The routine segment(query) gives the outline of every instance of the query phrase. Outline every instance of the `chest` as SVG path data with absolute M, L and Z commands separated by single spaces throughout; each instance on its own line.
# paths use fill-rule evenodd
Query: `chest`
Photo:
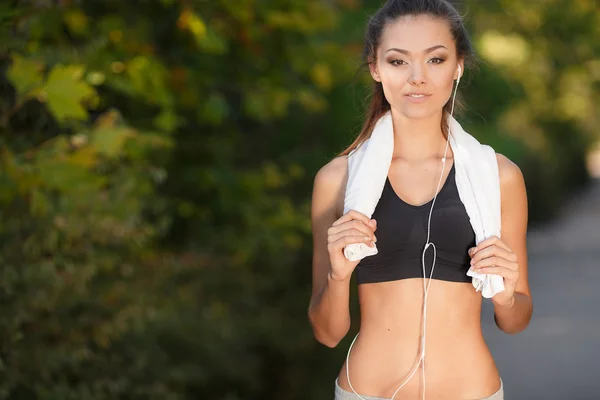
M 432 201 L 417 206 L 409 204 L 400 198 L 395 192 L 389 180 L 386 180 L 381 197 L 374 211 L 373 216 L 378 222 L 377 235 L 379 247 L 386 248 L 392 247 L 397 249 L 404 246 L 425 245 L 427 238 L 428 225 L 430 222 L 430 239 L 439 249 L 454 250 L 467 248 L 475 242 L 475 236 L 466 210 L 460 199 L 454 180 L 454 174 L 450 174 L 437 196 L 430 219 L 429 218 Z

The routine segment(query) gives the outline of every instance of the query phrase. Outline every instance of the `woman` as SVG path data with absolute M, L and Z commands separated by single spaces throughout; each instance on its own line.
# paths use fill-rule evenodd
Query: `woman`
M 309 317 L 316 339 L 330 347 L 336 346 L 350 328 L 349 297 L 351 276 L 356 268 L 361 312 L 360 332 L 336 380 L 335 399 L 416 399 L 427 394 L 427 399 L 503 399 L 503 382 L 482 335 L 480 317 L 482 297 L 466 274 L 470 268 L 480 273 L 500 275 L 505 289 L 492 297 L 497 327 L 508 334 L 524 330 L 531 319 L 532 305 L 527 275 L 526 235 L 527 225 L 527 200 L 523 177 L 519 168 L 503 155 L 496 154 L 500 181 L 502 236 L 489 237 L 475 246 L 475 237 L 454 180 L 454 155 L 447 145 L 447 121 L 453 108 L 452 93 L 454 85 L 473 58 L 471 43 L 457 10 L 446 0 L 389 0 L 370 20 L 366 34 L 364 55 L 374 82 L 373 95 L 364 128 L 354 143 L 339 156 L 320 169 L 315 178 L 311 213 L 314 243 L 312 295 L 309 310 Z M 347 155 L 369 137 L 377 120 L 389 111 L 392 115 L 394 142 L 393 155 L 385 186 L 371 218 L 352 210 L 343 215 L 345 187 L 348 177 Z M 427 298 L 426 355 L 421 359 L 424 287 L 421 258 L 432 198 L 436 206 L 431 218 L 431 236 L 437 247 L 437 256 Z M 378 254 L 351 262 L 344 256 L 343 249 L 354 242 L 373 246 L 377 242 Z M 427 265 L 432 266 L 432 254 L 427 254 Z

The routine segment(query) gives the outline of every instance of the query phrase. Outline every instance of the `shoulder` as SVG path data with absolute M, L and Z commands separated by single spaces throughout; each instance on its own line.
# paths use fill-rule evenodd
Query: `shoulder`
M 500 183 L 502 188 L 508 188 L 516 186 L 524 185 L 524 178 L 521 170 L 516 163 L 515 163 L 507 157 L 499 153 L 496 153 L 496 157 L 498 162 L 498 166 L 500 179 Z
M 496 155 L 498 163 L 499 174 L 502 203 L 505 205 L 512 204 L 520 204 L 520 207 L 527 207 L 527 198 L 524 177 L 521 170 L 517 164 L 504 155 L 497 153 Z
M 341 156 L 333 159 L 319 169 L 315 177 L 315 182 L 330 184 L 334 184 L 346 178 L 348 168 L 347 165 L 347 156 Z
M 343 198 L 345 191 L 348 169 L 346 156 L 341 156 L 333 159 L 319 169 L 314 178 L 313 195 L 312 197 L 313 205 L 317 204 L 331 209 L 338 214 L 343 210 Z

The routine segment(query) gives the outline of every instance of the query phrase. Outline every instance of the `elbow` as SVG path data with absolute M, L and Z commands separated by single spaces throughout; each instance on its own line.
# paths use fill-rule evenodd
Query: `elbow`
M 510 335 L 515 335 L 525 330 L 527 326 L 517 327 L 513 327 L 507 328 L 497 324 L 497 327 L 504 333 Z
M 514 335 L 519 333 L 525 330 L 528 325 L 528 321 L 504 321 L 500 320 L 496 315 L 494 318 L 495 324 L 499 330 L 506 334 L 510 335 Z
M 495 309 L 494 318 L 496 326 L 503 332 L 510 335 L 514 335 L 524 331 L 529 326 L 533 312 L 533 306 L 531 298 L 528 294 L 516 293 L 515 296 L 515 302 L 511 308 L 507 309 L 499 308 Z
M 317 341 L 322 344 L 330 348 L 335 348 L 339 343 L 343 337 L 338 338 L 327 335 L 322 334 L 317 331 L 314 331 L 314 335 Z
M 350 327 L 349 324 L 346 326 L 341 326 L 336 329 L 330 328 L 326 329 L 319 323 L 312 318 L 312 316 L 309 316 L 310 323 L 312 328 L 313 334 L 316 340 L 320 343 L 330 348 L 334 348 L 338 345 L 348 332 Z
M 502 326 L 498 325 L 499 328 L 505 333 L 510 335 L 514 335 L 522 332 L 527 329 L 529 325 L 531 316 L 530 318 L 530 316 L 526 319 L 518 322 L 521 322 L 510 326 Z
M 510 335 L 515 335 L 520 333 L 527 329 L 530 323 L 531 319 L 531 313 L 528 313 L 524 318 L 510 321 L 502 320 L 495 315 L 494 318 L 496 326 L 504 333 Z

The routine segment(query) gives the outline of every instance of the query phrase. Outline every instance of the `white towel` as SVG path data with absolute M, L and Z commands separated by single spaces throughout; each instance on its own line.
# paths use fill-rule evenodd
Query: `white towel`
M 476 244 L 492 236 L 501 236 L 501 219 L 500 186 L 497 160 L 495 151 L 489 146 L 480 144 L 474 137 L 465 131 L 453 117 L 449 117 L 449 138 L 454 157 L 456 183 L 460 199 L 464 205 L 476 236 Z M 381 196 L 391 163 L 394 146 L 394 134 L 391 114 L 389 110 L 377 123 L 370 137 L 348 155 L 348 176 L 344 204 L 344 213 L 355 210 L 371 217 Z M 471 277 L 473 285 L 477 290 L 481 290 L 484 297 L 489 298 L 504 290 L 503 278 L 498 275 L 478 273 L 469 269 L 467 275 Z M 363 243 L 347 245 L 343 250 L 347 259 L 355 261 L 377 253 L 377 246 L 370 247 Z

